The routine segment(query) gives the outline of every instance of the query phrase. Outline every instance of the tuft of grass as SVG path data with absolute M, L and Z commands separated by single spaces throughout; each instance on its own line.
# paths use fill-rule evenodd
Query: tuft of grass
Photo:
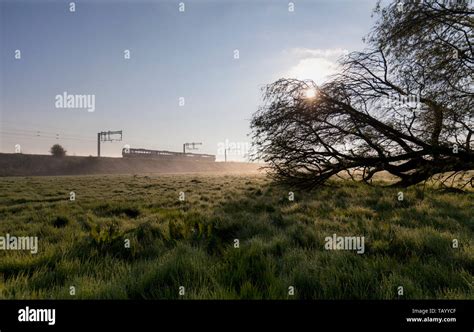
M 53 226 L 57 228 L 61 228 L 66 226 L 69 222 L 69 219 L 66 217 L 61 216 L 56 216 L 52 222 Z

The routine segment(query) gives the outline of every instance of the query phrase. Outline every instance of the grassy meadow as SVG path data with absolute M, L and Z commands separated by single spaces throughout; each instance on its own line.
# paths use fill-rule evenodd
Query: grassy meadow
M 0 178 L 0 235 L 38 236 L 39 248 L 37 255 L 26 251 L 0 251 L 0 299 L 7 299 L 338 299 L 474 299 L 474 193 L 456 193 L 417 188 L 405 189 L 403 202 L 397 199 L 398 189 L 374 187 L 348 182 L 333 182 L 331 186 L 308 192 L 294 191 L 294 201 L 288 200 L 290 188 L 277 187 L 262 175 L 187 175 L 129 175 Z M 365 254 L 358 254 L 354 251 L 324 250 L 325 236 L 365 236 Z M 453 248 L 453 239 L 459 240 L 459 248 Z M 295 294 L 289 295 L 289 286 L 294 286 Z M 71 191 L 75 192 L 75 201 L 69 200 Z M 179 201 L 181 191 L 186 195 L 184 201 Z M 75 295 L 70 294 L 70 286 L 75 286 Z M 184 286 L 184 295 L 179 294 L 179 286 Z M 398 294 L 398 286 L 403 286 L 403 295 Z M 126 238 L 130 241 L 130 249 L 125 246 Z M 239 248 L 235 248 L 235 239 L 239 240 Z

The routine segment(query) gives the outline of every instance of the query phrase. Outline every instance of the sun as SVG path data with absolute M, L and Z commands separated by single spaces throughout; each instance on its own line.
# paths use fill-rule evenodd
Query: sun
M 316 89 L 314 88 L 309 88 L 304 91 L 304 95 L 306 99 L 314 99 L 316 96 Z

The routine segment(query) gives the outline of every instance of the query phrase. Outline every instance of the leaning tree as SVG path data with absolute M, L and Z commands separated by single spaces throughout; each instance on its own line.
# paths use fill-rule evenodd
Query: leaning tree
M 474 122 L 473 99 L 474 59 L 472 45 L 474 26 L 474 12 L 465 1 L 446 6 L 444 1 L 406 2 L 403 6 L 393 4 L 383 8 L 378 4 L 374 12 L 378 20 L 367 38 L 368 49 L 351 53 L 340 60 L 340 72 L 319 88 L 311 81 L 281 79 L 264 88 L 264 103 L 253 116 L 251 124 L 255 152 L 254 157 L 265 161 L 276 179 L 290 184 L 309 187 L 320 185 L 333 176 L 345 173 L 353 179 L 368 182 L 379 172 L 388 172 L 399 179 L 395 185 L 408 186 L 427 180 L 438 174 L 456 175 L 474 169 L 474 154 L 472 147 Z M 308 94 L 307 90 L 315 90 L 316 94 Z

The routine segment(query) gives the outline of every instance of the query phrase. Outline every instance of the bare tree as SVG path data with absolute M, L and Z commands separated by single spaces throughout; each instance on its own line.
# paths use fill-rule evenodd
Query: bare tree
M 277 180 L 301 186 L 311 187 L 321 184 L 333 176 L 345 171 L 351 178 L 369 181 L 377 172 L 386 171 L 400 179 L 395 185 L 409 186 L 431 178 L 435 175 L 446 172 L 456 173 L 474 169 L 474 154 L 472 149 L 474 116 L 473 109 L 473 68 L 474 60 L 472 48 L 473 28 L 473 12 L 466 3 L 459 2 L 450 7 L 434 2 L 407 2 L 402 10 L 395 3 L 383 9 L 377 6 L 375 13 L 380 17 L 368 38 L 369 48 L 361 52 L 353 52 L 341 60 L 341 72 L 319 88 L 311 81 L 281 79 L 264 88 L 264 104 L 253 116 L 251 125 L 256 153 L 253 157 L 265 160 Z M 308 98 L 307 89 L 316 91 L 315 97 Z

